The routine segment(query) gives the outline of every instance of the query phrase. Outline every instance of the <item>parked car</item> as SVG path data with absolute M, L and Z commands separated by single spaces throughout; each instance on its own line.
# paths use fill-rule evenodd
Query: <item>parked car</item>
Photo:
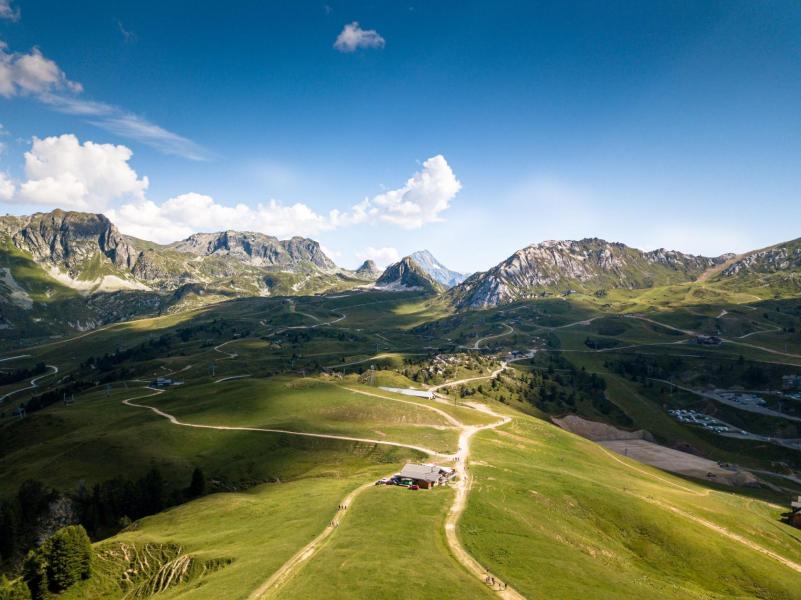
M 420 488 L 417 484 L 413 484 L 407 487 L 409 488 L 407 489 L 412 490 L 419 490 Z
M 388 485 L 392 484 L 392 481 L 388 478 L 382 478 L 375 483 L 376 486 L 383 485 Z

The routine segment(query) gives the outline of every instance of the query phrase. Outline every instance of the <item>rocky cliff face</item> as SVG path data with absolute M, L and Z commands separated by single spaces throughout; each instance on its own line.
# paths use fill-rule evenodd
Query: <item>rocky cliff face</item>
M 316 241 L 295 236 L 289 240 L 282 240 L 259 233 L 249 232 L 226 231 L 217 233 L 204 233 L 194 234 L 185 240 L 171 244 L 170 248 L 178 252 L 192 254 L 199 256 L 221 256 L 230 257 L 255 266 L 263 266 L 291 268 L 305 262 L 325 270 L 333 270 L 337 267 L 324 253 Z
M 56 210 L 50 213 L 38 213 L 27 217 L 0 217 L 0 238 L 27 254 L 37 263 L 49 270 L 65 284 L 85 291 L 93 289 L 92 284 L 110 276 L 114 286 L 136 286 L 172 292 L 185 284 L 200 283 L 230 287 L 236 294 L 246 289 L 256 293 L 266 293 L 266 273 L 302 274 L 306 279 L 325 276 L 332 282 L 339 270 L 314 240 L 298 237 L 282 240 L 258 233 L 230 231 L 197 234 L 165 247 L 124 236 L 104 215 Z
M 575 286 L 587 290 L 621 287 L 630 289 L 645 288 L 667 283 L 693 280 L 707 269 L 723 261 L 726 257 L 710 258 L 690 255 L 663 249 L 645 252 L 617 243 L 592 238 L 576 241 L 547 241 L 521 249 L 503 262 L 486 272 L 475 274 L 453 289 L 451 297 L 458 306 L 476 308 L 494 306 L 551 292 L 565 291 Z
M 436 281 L 411 257 L 405 257 L 400 261 L 389 266 L 378 279 L 376 283 L 376 288 L 398 291 L 414 290 L 435 293 L 440 293 L 446 288 Z
M 412 253 L 410 257 L 425 271 L 436 281 L 447 288 L 457 285 L 466 279 L 468 275 L 451 270 L 441 263 L 427 250 L 423 250 Z
M 117 268 L 128 270 L 132 268 L 138 255 L 137 251 L 106 217 L 102 215 L 56 210 L 50 213 L 39 213 L 26 217 L 5 218 L 3 229 L 15 247 L 31 254 L 37 262 L 64 268 L 71 276 L 79 276 L 85 264 L 99 253 L 108 259 Z
M 735 260 L 721 271 L 721 277 L 728 278 L 739 275 L 754 274 L 768 274 L 794 270 L 801 268 L 801 238 L 745 254 Z

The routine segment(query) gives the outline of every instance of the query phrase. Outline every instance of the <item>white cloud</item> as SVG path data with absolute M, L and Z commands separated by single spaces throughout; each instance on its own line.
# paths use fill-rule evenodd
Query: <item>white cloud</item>
M 296 235 L 311 236 L 334 229 L 382 220 L 407 228 L 418 228 L 429 222 L 441 221 L 440 213 L 448 208 L 451 200 L 461 187 L 444 157 L 439 155 L 424 161 L 422 170 L 411 177 L 403 187 L 359 202 L 345 212 L 335 209 L 325 214 L 318 213 L 304 203 L 286 205 L 274 200 L 252 207 L 245 204 L 227 205 L 219 203 L 209 196 L 196 193 L 181 194 L 159 205 L 143 198 L 106 213 L 125 233 L 160 242 L 171 242 L 199 231 L 215 231 L 230 229 L 257 231 L 280 237 Z M 380 249 L 385 253 L 376 255 L 384 262 L 391 259 L 390 249 Z
M 9 20 L 15 22 L 19 20 L 21 15 L 20 11 L 17 7 L 16 10 L 11 4 L 11 0 L 0 0 L 0 19 Z
M 461 189 L 461 184 L 442 155 L 437 155 L 425 161 L 422 170 L 409 179 L 402 188 L 384 193 L 375 197 L 372 203 L 381 209 L 381 219 L 409 229 L 418 228 L 427 223 L 443 220 L 438 216 L 450 206 L 450 202 Z
M 360 261 L 373 260 L 376 264 L 378 266 L 383 268 L 392 263 L 398 262 L 401 258 L 398 250 L 393 247 L 382 247 L 380 248 L 368 247 L 357 253 L 357 257 Z
M 54 61 L 44 56 L 38 48 L 33 48 L 30 53 L 12 53 L 7 51 L 7 43 L 0 41 L 0 95 L 9 98 L 19 95 L 30 95 L 39 96 L 63 90 L 76 93 L 82 90 L 81 85 L 69 80 L 65 74 Z
M 25 153 L 25 180 L 17 185 L 4 174 L 0 180 L 0 199 L 13 203 L 105 212 L 125 233 L 160 242 L 171 242 L 199 231 L 215 231 L 230 229 L 257 231 L 280 237 L 313 236 L 326 231 L 361 224 L 385 221 L 407 228 L 419 227 L 429 222 L 441 220 L 440 213 L 445 210 L 461 186 L 443 157 L 439 155 L 424 161 L 422 170 L 412 176 L 403 187 L 363 200 L 344 211 L 336 209 L 320 214 L 304 203 L 285 204 L 273 199 L 254 207 L 243 203 L 228 205 L 216 201 L 210 196 L 192 192 L 176 196 L 160 204 L 147 198 L 148 178 L 139 176 L 129 163 L 134 153 L 124 145 L 103 144 L 87 141 L 81 143 L 74 134 L 65 134 L 42 139 L 34 138 L 30 150 Z M 370 258 L 382 263 L 398 259 L 397 251 L 391 248 L 371 249 Z
M 127 30 L 121 20 L 117 19 L 117 25 L 120 32 L 123 37 L 123 40 L 127 43 L 137 42 L 137 36 L 133 31 Z
M 10 179 L 6 173 L 0 171 L 0 200 L 4 201 L 8 201 L 12 199 L 15 193 L 15 184 Z
M 210 160 L 210 153 L 199 145 L 187 138 L 169 131 L 137 115 L 120 113 L 116 108 L 116 112 L 103 119 L 91 121 L 95 125 L 120 136 L 139 141 L 159 150 L 165 154 L 175 155 L 194 160 L 201 161 Z
M 275 200 L 252 207 L 241 203 L 231 206 L 217 203 L 212 197 L 196 193 L 188 193 L 174 197 L 159 205 L 149 200 L 125 204 L 118 209 L 107 211 L 107 215 L 124 233 L 163 243 L 177 240 L 199 231 L 216 231 L 230 229 L 261 232 L 279 237 L 289 237 L 295 235 L 311 236 L 337 227 L 336 210 L 326 216 L 318 214 L 304 204 L 283 205 Z
M 20 191 L 14 198 L 14 202 L 20 202 L 84 210 L 104 210 L 113 200 L 124 199 L 143 200 L 149 182 L 147 177 L 140 178 L 128 163 L 133 152 L 123 145 L 99 144 L 89 141 L 82 144 L 72 133 L 43 139 L 34 138 L 31 150 L 25 153 L 25 171 L 27 180 L 20 185 Z
M 7 52 L 7 45 L 0 39 L 0 96 L 8 98 L 16 96 L 32 96 L 55 111 L 87 118 L 90 123 L 114 134 L 146 144 L 166 154 L 179 156 L 192 160 L 208 160 L 211 156 L 209 152 L 196 143 L 185 137 L 167 130 L 141 117 L 109 104 L 79 97 L 83 90 L 81 84 L 69 80 L 56 62 L 44 56 L 38 48 L 33 48 L 29 54 Z
M 349 53 L 361 48 L 383 48 L 385 45 L 385 39 L 375 30 L 365 30 L 361 28 L 358 22 L 355 21 L 350 24 L 346 24 L 335 40 L 334 48 L 341 52 Z

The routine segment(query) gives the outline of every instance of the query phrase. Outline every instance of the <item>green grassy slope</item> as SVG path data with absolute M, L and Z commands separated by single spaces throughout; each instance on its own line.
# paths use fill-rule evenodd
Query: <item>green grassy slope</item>
M 800 573 L 698 521 L 702 520 L 795 562 L 801 569 L 801 533 L 778 522 L 781 508 L 728 493 L 712 491 L 610 453 L 595 444 L 529 418 L 519 418 L 502 431 L 482 433 L 474 443 L 476 460 L 473 469 L 476 478 L 468 509 L 459 528 L 467 547 L 481 562 L 528 597 L 593 598 L 645 597 L 654 598 L 801 598 L 797 582 Z
M 212 574 L 185 585 L 169 588 L 157 598 L 217 599 L 221 598 L 244 599 L 299 548 L 315 537 L 335 515 L 338 500 L 360 483 L 361 478 L 377 477 L 388 469 L 385 465 L 342 478 L 310 478 L 295 482 L 264 485 L 245 492 L 212 495 L 139 521 L 136 527 L 98 545 L 99 552 L 122 543 L 136 544 L 176 544 L 195 559 L 228 559 L 230 564 Z M 93 598 L 120 599 L 129 589 L 121 589 L 114 577 L 116 564 L 106 566 L 108 577 L 101 575 L 63 595 L 64 599 Z
M 278 590 L 277 597 L 298 600 L 314 597 L 324 589 L 326 598 L 347 599 L 372 598 L 400 599 L 447 598 L 491 598 L 493 594 L 478 581 L 469 576 L 449 554 L 443 535 L 444 518 L 453 496 L 453 491 L 442 488 L 429 491 L 411 492 L 403 488 L 382 486 L 370 489 L 359 498 L 330 541 L 308 565 L 282 589 Z

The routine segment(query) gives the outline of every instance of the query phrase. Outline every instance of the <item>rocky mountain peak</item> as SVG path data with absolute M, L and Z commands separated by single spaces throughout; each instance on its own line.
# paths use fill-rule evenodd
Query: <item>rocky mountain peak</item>
M 49 213 L 37 213 L 17 221 L 18 229 L 10 235 L 11 241 L 18 248 L 31 253 L 37 262 L 42 262 L 65 268 L 70 274 L 75 275 L 83 264 L 99 252 L 108 258 L 116 267 L 130 269 L 135 262 L 138 252 L 104 215 L 78 212 L 55 210 Z
M 596 238 L 586 238 L 581 240 L 550 240 L 524 247 L 489 271 L 472 276 L 454 289 L 452 295 L 457 305 L 471 307 L 486 307 L 547 294 L 561 293 L 574 288 L 593 291 L 616 287 L 629 289 L 646 288 L 656 285 L 693 280 L 711 267 L 724 261 L 726 257 L 710 258 L 661 249 L 648 252 L 629 247 L 624 244 Z
M 362 264 L 355 272 L 356 275 L 361 278 L 373 280 L 378 278 L 382 272 L 377 266 L 374 261 L 367 259 Z
M 414 290 L 438 293 L 445 289 L 443 285 L 438 282 L 418 263 L 410 255 L 387 267 L 387 268 L 376 282 L 376 287 L 383 289 L 400 291 L 409 290 Z
M 446 267 L 434 257 L 432 253 L 427 250 L 423 250 L 412 253 L 410 257 L 425 271 L 436 281 L 447 288 L 453 287 L 466 279 L 467 275 L 452 270 Z
M 325 254 L 318 243 L 313 240 L 296 236 L 288 240 L 283 240 L 257 232 L 243 232 L 229 230 L 221 232 L 193 234 L 185 240 L 169 245 L 174 251 L 202 256 L 229 256 L 242 262 L 256 266 L 291 268 L 305 262 L 324 270 L 333 270 L 337 267 Z

